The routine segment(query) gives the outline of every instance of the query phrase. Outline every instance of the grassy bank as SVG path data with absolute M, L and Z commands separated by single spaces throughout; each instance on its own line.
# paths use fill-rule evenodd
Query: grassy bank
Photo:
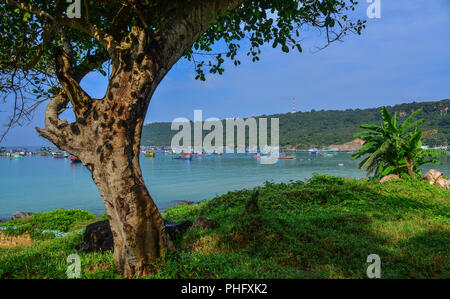
M 258 209 L 248 210 L 245 206 L 254 191 L 248 190 L 227 193 L 196 206 L 183 205 L 168 209 L 164 215 L 165 219 L 176 221 L 193 220 L 200 215 L 217 220 L 221 224 L 218 228 L 207 230 L 191 229 L 175 242 L 180 250 L 154 264 L 152 278 L 365 278 L 368 264 L 365 260 L 369 254 L 375 253 L 381 257 L 383 278 L 450 278 L 450 191 L 429 185 L 422 181 L 394 181 L 384 184 L 363 180 L 356 180 L 325 176 L 315 176 L 307 182 L 293 182 L 286 184 L 266 183 L 260 190 Z M 42 230 L 74 231 L 98 219 L 87 211 L 59 211 L 37 214 L 29 218 L 0 224 L 10 227 L 3 234 L 29 234 L 34 241 L 32 246 L 0 249 L 0 278 L 66 278 L 66 257 L 75 252 L 81 256 L 82 278 L 118 278 L 111 253 L 82 253 L 74 248 L 82 241 L 82 234 L 77 232 L 58 239 L 48 233 L 41 234 Z

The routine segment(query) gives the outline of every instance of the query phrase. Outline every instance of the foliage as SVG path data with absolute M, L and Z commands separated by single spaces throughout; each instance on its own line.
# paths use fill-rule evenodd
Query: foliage
M 81 1 L 81 17 L 70 19 L 65 12 L 70 4 L 62 0 L 0 0 L 0 93 L 3 101 L 14 99 L 16 108 L 10 120 L 10 126 L 16 125 L 31 117 L 37 106 L 61 92 L 61 78 L 57 78 L 55 59 L 61 56 L 56 49 L 61 49 L 69 56 L 73 78 L 79 83 L 88 72 L 97 71 L 106 76 L 111 62 L 113 66 L 117 63 L 116 50 L 125 48 L 129 44 L 133 28 L 142 28 L 155 41 L 160 39 L 159 35 L 165 28 L 178 27 L 173 24 L 182 21 L 181 16 L 202 14 L 206 17 L 218 15 L 208 27 L 200 26 L 197 32 L 188 33 L 197 40 L 189 41 L 183 57 L 193 62 L 197 74 L 196 79 L 205 80 L 205 69 L 211 73 L 222 74 L 224 70 L 223 63 L 228 59 L 237 66 L 241 63 L 237 55 L 241 45 L 248 45 L 247 55 L 252 57 L 252 61 L 258 61 L 262 45 L 269 44 L 286 52 L 295 49 L 301 52 L 302 30 L 316 29 L 324 34 L 324 47 L 350 33 L 360 34 L 365 25 L 365 21 L 353 20 L 350 15 L 358 2 L 351 0 L 249 0 L 245 1 L 223 0 L 216 2 L 217 8 L 207 6 L 203 1 L 174 0 L 122 1 L 117 0 L 105 1 Z M 203 6 L 208 7 L 212 11 L 201 11 Z M 213 11 L 222 6 L 224 11 Z M 181 35 L 180 40 L 189 37 Z M 204 18 L 196 18 L 199 23 Z M 160 40 L 166 40 L 166 35 Z
M 245 207 L 255 190 L 245 190 L 230 192 L 194 206 L 186 205 L 169 208 L 163 218 L 175 221 L 192 220 L 201 215 L 216 220 L 221 224 L 218 228 L 207 230 L 190 229 L 178 242 L 179 251 L 153 264 L 153 271 L 149 278 L 365 278 L 368 265 L 366 259 L 369 254 L 377 253 L 382 259 L 382 278 L 449 278 L 450 264 L 448 244 L 450 240 L 450 191 L 416 180 L 398 180 L 383 184 L 370 180 L 356 180 L 315 174 L 310 180 L 276 184 L 268 182 L 259 189 L 259 212 L 249 213 Z M 83 239 L 80 233 L 63 238 L 46 241 L 34 246 L 21 248 L 0 249 L 0 278 L 66 278 L 67 265 L 65 260 L 69 254 L 76 253 L 81 256 L 82 278 L 119 278 L 110 252 L 86 254 L 73 248 Z
M 81 228 L 83 224 L 91 222 L 97 218 L 96 216 L 89 212 L 79 209 L 71 209 L 67 210 L 60 209 L 52 211 L 34 214 L 26 218 L 16 219 L 0 224 L 1 227 L 6 227 L 5 233 L 16 235 L 27 233 L 36 238 L 50 237 L 45 234 L 43 236 L 41 232 L 47 230 L 51 230 L 63 232 L 67 232 Z
M 399 117 L 397 112 L 392 116 L 385 106 L 381 110 L 383 121 L 383 125 L 360 125 L 367 130 L 354 135 L 366 141 L 360 150 L 351 157 L 354 159 L 363 158 L 359 165 L 362 168 L 367 168 L 368 174 L 374 173 L 375 176 L 382 177 L 391 174 L 395 174 L 399 175 L 403 173 L 407 174 L 413 179 L 416 174 L 421 174 L 420 166 L 426 163 L 430 163 L 441 164 L 439 154 L 444 155 L 450 155 L 450 153 L 446 151 L 434 149 L 423 149 L 421 140 L 422 132 L 417 127 L 425 121 L 422 119 L 414 121 L 415 116 L 423 110 L 420 109 L 414 112 L 400 124 Z
M 332 144 L 342 144 L 352 140 L 353 136 L 359 131 L 359 127 L 361 123 L 366 123 L 375 124 L 380 123 L 381 119 L 378 108 L 373 108 L 369 109 L 349 109 L 341 111 L 335 110 L 290 113 L 259 116 L 269 118 L 279 118 L 280 132 L 280 146 L 295 146 L 305 149 L 316 147 L 328 146 Z M 434 133 L 423 138 L 425 144 L 431 146 L 450 145 L 450 119 L 446 111 L 450 106 L 450 99 L 441 101 L 400 104 L 389 108 L 392 111 L 398 112 L 401 120 L 405 119 L 414 111 L 422 108 L 422 116 L 426 122 L 419 126 L 424 131 L 438 130 Z M 171 131 L 171 124 L 168 122 L 160 122 L 158 123 L 152 123 L 145 126 L 142 133 L 142 144 L 159 146 L 170 145 L 173 136 L 175 135 L 176 131 Z
M 325 46 L 334 41 L 339 40 L 350 32 L 360 34 L 365 25 L 365 21 L 360 20 L 352 21 L 348 14 L 355 9 L 357 1 L 352 0 L 348 1 L 336 0 L 317 1 L 279 0 L 260 0 L 258 1 L 246 1 L 236 10 L 222 13 L 216 23 L 211 26 L 194 44 L 185 56 L 189 61 L 193 61 L 197 75 L 195 79 L 205 80 L 205 69 L 212 73 L 222 74 L 224 70 L 223 64 L 227 58 L 236 66 L 242 64 L 237 55 L 243 40 L 248 40 L 244 45 L 249 45 L 246 55 L 252 58 L 253 63 L 260 60 L 261 47 L 265 44 L 269 44 L 274 48 L 278 48 L 287 53 L 291 50 L 302 52 L 301 42 L 303 38 L 300 30 L 312 28 L 325 29 L 326 41 Z M 213 46 L 220 40 L 224 42 L 226 50 L 217 52 Z M 195 59 L 196 54 L 200 57 L 200 61 Z M 213 59 L 205 60 L 208 56 Z

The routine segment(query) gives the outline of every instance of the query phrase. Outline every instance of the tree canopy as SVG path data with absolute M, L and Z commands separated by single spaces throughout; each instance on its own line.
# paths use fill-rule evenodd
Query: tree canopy
M 81 18 L 69 18 L 66 13 L 69 3 L 63 0 L 0 0 L 0 7 L 0 92 L 4 100 L 13 98 L 15 103 L 14 115 L 11 116 L 11 125 L 20 124 L 21 120 L 27 119 L 37 106 L 60 92 L 61 86 L 57 79 L 54 55 L 56 47 L 60 47 L 69 55 L 74 79 L 79 82 L 89 72 L 98 71 L 106 76 L 110 62 L 117 65 L 116 51 L 127 47 L 130 38 L 135 38 L 131 33 L 134 26 L 144 28 L 156 37 L 158 33 L 177 25 L 183 14 L 187 14 L 195 7 L 204 5 L 205 1 L 183 0 L 174 1 L 154 0 L 139 1 L 135 0 L 125 1 L 116 0 L 100 1 L 81 0 Z M 228 59 L 238 66 L 241 62 L 238 55 L 243 39 L 249 47 L 243 51 L 255 61 L 259 61 L 262 45 L 268 44 L 285 52 L 293 50 L 301 52 L 302 29 L 313 28 L 324 32 L 324 47 L 350 33 L 360 33 L 364 26 L 364 21 L 350 19 L 348 12 L 354 10 L 357 2 L 353 0 L 259 0 L 247 1 L 215 0 L 208 4 L 218 11 L 218 17 L 206 27 L 203 33 L 198 35 L 182 56 L 192 62 L 197 75 L 196 79 L 205 80 L 205 72 L 222 74 L 224 70 L 223 64 Z M 225 45 L 218 49 L 213 46 L 219 41 Z
M 301 51 L 302 27 L 313 27 L 324 33 L 326 45 L 351 32 L 360 33 L 365 24 L 361 21 L 351 21 L 347 13 L 355 8 L 356 2 L 352 0 L 137 0 L 77 0 L 81 5 L 81 14 L 73 18 L 66 14 L 68 4 L 63 0 L 0 0 L 0 33 L 2 37 L 0 44 L 0 91 L 6 100 L 13 96 L 15 109 L 10 124 L 15 125 L 25 116 L 29 115 L 37 105 L 49 99 L 45 114 L 45 128 L 36 130 L 60 148 L 78 157 L 91 173 L 104 202 L 114 240 L 114 253 L 116 265 L 126 278 L 151 271 L 149 264 L 174 249 L 163 220 L 145 185 L 140 166 L 139 159 L 142 128 L 151 98 L 160 82 L 178 60 L 183 57 L 194 62 L 198 80 L 205 80 L 204 70 L 221 75 L 225 59 L 230 59 L 238 66 L 237 52 L 243 39 L 249 40 L 248 55 L 258 60 L 262 45 L 269 43 L 285 52 L 294 49 Z M 79 85 L 88 72 L 97 71 L 106 74 L 109 70 L 107 91 L 102 99 L 94 99 Z M 67 108 L 72 108 L 76 121 L 70 123 L 58 117 Z M 222 40 L 226 45 L 224 53 L 215 53 L 214 43 Z

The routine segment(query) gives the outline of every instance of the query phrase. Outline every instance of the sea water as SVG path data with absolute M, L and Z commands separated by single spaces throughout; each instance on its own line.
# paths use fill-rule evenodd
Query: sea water
M 225 154 L 221 156 L 201 157 L 193 156 L 191 161 L 173 159 L 172 155 L 157 152 L 155 158 L 139 157 L 145 182 L 153 199 L 159 208 L 163 209 L 183 201 L 201 201 L 233 190 L 248 189 L 261 185 L 266 181 L 279 182 L 288 182 L 292 180 L 304 180 L 311 177 L 315 173 L 357 178 L 364 178 L 365 172 L 358 169 L 358 161 L 352 161 L 350 153 L 338 153 L 331 157 L 297 152 L 297 160 L 281 160 L 272 165 L 263 165 L 251 154 Z M 18 160 L 11 160 L 5 157 L 0 157 L 0 219 L 8 219 L 15 211 L 42 212 L 61 208 L 66 209 L 75 208 L 84 209 L 100 215 L 104 212 L 104 206 L 90 173 L 82 163 L 74 164 L 68 159 L 56 159 L 51 157 L 31 156 Z M 427 165 L 423 167 L 424 171 L 435 168 L 450 176 L 450 159 L 444 157 L 444 165 Z

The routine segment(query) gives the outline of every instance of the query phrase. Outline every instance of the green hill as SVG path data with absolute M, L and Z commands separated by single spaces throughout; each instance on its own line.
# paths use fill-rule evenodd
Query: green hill
M 361 130 L 359 124 L 379 124 L 381 121 L 380 108 L 372 108 L 368 109 L 327 110 L 291 113 L 268 115 L 264 115 L 259 117 L 274 118 L 279 118 L 280 130 L 280 146 L 295 146 L 303 148 L 327 146 L 331 144 L 342 144 L 353 139 L 354 134 Z M 431 102 L 415 102 L 386 107 L 392 112 L 398 112 L 402 120 L 407 117 L 413 112 L 420 108 L 424 110 L 418 117 L 425 119 L 425 123 L 420 127 L 424 131 L 437 130 L 437 133 L 424 137 L 425 144 L 431 146 L 448 145 L 450 137 L 450 116 L 448 111 L 450 106 L 450 99 Z M 171 123 L 167 122 L 162 122 L 158 123 L 152 123 L 145 126 L 142 135 L 142 141 L 143 145 L 170 145 L 172 138 L 177 131 L 171 131 Z

